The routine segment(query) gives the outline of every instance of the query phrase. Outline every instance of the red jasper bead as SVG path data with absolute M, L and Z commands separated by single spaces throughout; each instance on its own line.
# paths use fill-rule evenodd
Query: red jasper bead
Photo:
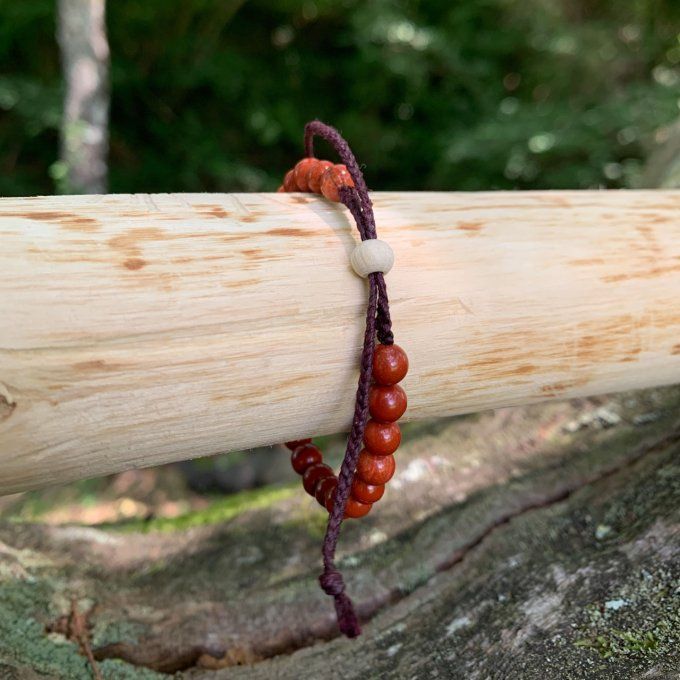
M 284 177 L 283 186 L 285 192 L 293 192 L 298 191 L 297 182 L 296 184 L 294 169 L 290 169 Z
M 383 485 L 390 480 L 394 473 L 396 465 L 393 455 L 383 456 L 377 456 L 373 455 L 364 448 L 360 454 L 357 464 L 355 475 L 361 480 L 367 484 L 378 486 Z
M 371 510 L 372 504 L 370 503 L 364 503 L 350 496 L 346 501 L 344 517 L 347 518 L 357 518 L 365 516 Z
M 373 377 L 376 383 L 387 386 L 396 384 L 402 380 L 407 374 L 409 365 L 407 356 L 403 349 L 396 345 L 390 345 L 378 344 L 375 349 L 373 361 Z
M 297 440 L 293 440 L 285 443 L 284 445 L 291 450 L 294 450 L 300 446 L 308 444 L 311 442 L 311 438 L 307 438 L 305 439 Z
M 277 193 L 280 193 L 285 192 L 284 186 L 282 185 L 277 188 Z
M 306 157 L 299 161 L 294 168 L 294 178 L 299 191 L 305 192 L 309 191 L 308 179 L 307 179 L 310 169 L 318 163 L 318 159 L 311 157 Z
M 371 416 L 375 419 L 382 422 L 392 422 L 398 420 L 406 410 L 407 404 L 406 392 L 398 385 L 385 386 L 379 385 L 373 385 L 370 390 L 369 395 L 369 411 Z
M 334 497 L 335 491 L 337 487 L 337 484 L 327 490 L 326 493 L 324 504 L 328 512 L 332 512 L 334 504 Z M 336 480 L 337 483 L 337 477 Z
M 322 195 L 329 200 L 337 202 L 340 201 L 339 188 L 343 186 L 348 186 L 353 187 L 354 183 L 345 165 L 339 164 L 327 169 L 322 176 L 321 189 Z
M 303 486 L 307 493 L 315 497 L 315 494 L 317 485 L 325 478 L 335 476 L 332 470 L 328 465 L 321 463 L 317 463 L 308 468 L 303 475 Z
M 372 506 L 372 503 L 364 503 L 355 498 L 350 495 L 347 500 L 345 508 L 344 518 L 357 518 L 366 515 L 370 510 Z M 331 513 L 334 505 L 334 495 L 337 484 L 326 492 L 325 506 L 328 512 Z
M 351 489 L 351 496 L 362 503 L 375 503 L 383 496 L 385 489 L 385 485 L 374 485 L 368 484 L 356 477 L 353 481 Z
M 329 493 L 333 493 L 337 485 L 338 481 L 336 477 L 332 476 L 333 477 L 327 477 L 321 480 L 317 485 L 315 493 L 315 498 L 322 506 L 326 507 L 326 499 Z
M 321 183 L 324 172 L 325 173 L 326 169 L 333 166 L 332 162 L 325 160 L 317 160 L 316 164 L 310 167 L 307 176 L 307 185 L 310 191 L 317 193 L 321 193 Z
M 367 449 L 372 453 L 378 455 L 388 455 L 394 453 L 400 445 L 401 439 L 401 432 L 399 427 L 395 422 L 384 423 L 370 419 L 366 425 L 364 435 L 364 443 Z
M 291 456 L 291 463 L 294 470 L 300 475 L 304 474 L 307 469 L 312 466 L 322 462 L 322 453 L 316 446 L 309 444 L 297 447 L 293 452 Z

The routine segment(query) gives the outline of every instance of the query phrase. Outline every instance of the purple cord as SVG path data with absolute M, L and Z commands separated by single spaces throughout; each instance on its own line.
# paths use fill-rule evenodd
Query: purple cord
M 380 342 L 387 345 L 393 344 L 393 338 L 386 287 L 383 274 L 377 271 L 368 276 L 369 292 L 364 340 L 354 414 L 345 454 L 338 477 L 333 506 L 328 522 L 322 550 L 324 570 L 318 580 L 326 593 L 334 597 L 338 624 L 341 632 L 352 639 L 362 632 L 351 600 L 345 592 L 345 584 L 341 574 L 334 564 L 336 547 L 362 444 L 366 422 L 369 414 L 368 397 L 371 384 L 372 367 L 376 334 Z M 372 205 L 364 179 L 358 164 L 348 144 L 336 129 L 317 120 L 305 125 L 305 149 L 307 156 L 313 157 L 313 137 L 318 135 L 333 145 L 354 181 L 355 187 L 341 187 L 339 191 L 341 202 L 349 209 L 355 220 L 362 240 L 377 238 Z

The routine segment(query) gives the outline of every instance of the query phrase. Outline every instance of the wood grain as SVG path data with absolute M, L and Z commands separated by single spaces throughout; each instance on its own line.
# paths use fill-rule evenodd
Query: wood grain
M 343 208 L 303 194 L 185 195 L 0 198 L 0 493 L 275 442 L 347 429 L 351 416 L 366 299 L 365 282 L 352 273 L 348 258 L 358 237 Z M 674 191 L 607 192 L 381 193 L 373 195 L 380 237 L 394 248 L 397 263 L 387 278 L 397 341 L 408 351 L 412 369 L 404 384 L 411 402 L 406 416 L 413 419 L 476 411 L 501 406 L 680 382 L 680 192 Z

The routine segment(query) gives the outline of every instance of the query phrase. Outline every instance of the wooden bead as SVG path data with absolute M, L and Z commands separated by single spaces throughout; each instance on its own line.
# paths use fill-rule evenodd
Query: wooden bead
M 394 265 L 394 254 L 391 248 L 386 242 L 379 239 L 366 239 L 358 244 L 354 249 L 350 257 L 350 262 L 356 274 L 365 279 L 370 274 L 376 272 L 388 273 Z
M 284 443 L 286 447 L 293 451 L 300 446 L 308 444 L 312 441 L 311 438 L 305 438 L 307 439 L 295 440 Z
M 383 496 L 385 489 L 385 485 L 374 485 L 368 484 L 361 480 L 355 477 L 352 484 L 351 491 L 351 496 L 362 503 L 375 503 Z
M 309 192 L 308 177 L 309 170 L 319 163 L 318 159 L 311 157 L 307 157 L 299 161 L 294 168 L 294 176 L 295 182 L 299 191 L 305 192 Z
M 321 191 L 324 197 L 329 200 L 337 202 L 340 201 L 339 188 L 343 186 L 348 186 L 353 187 L 354 183 L 345 165 L 337 164 L 327 168 L 322 177 L 321 186 Z
M 406 394 L 402 388 L 398 385 L 385 386 L 379 385 L 374 385 L 370 388 L 369 397 L 369 411 L 371 416 L 375 419 L 382 422 L 393 422 L 399 419 L 405 411 L 407 406 L 407 399 Z
M 365 516 L 372 508 L 372 503 L 364 503 L 350 496 L 347 500 L 345 507 L 344 518 L 357 518 Z
M 303 475 L 303 486 L 307 493 L 315 497 L 315 495 L 317 484 L 327 477 L 334 476 L 333 470 L 327 465 L 322 463 L 317 463 L 307 468 Z
M 318 160 L 316 164 L 310 167 L 307 177 L 307 183 L 309 190 L 317 194 L 321 193 L 321 183 L 323 175 L 327 169 L 333 166 L 332 162 L 325 160 Z
M 334 492 L 338 482 L 338 481 L 334 474 L 332 477 L 327 477 L 321 480 L 316 487 L 315 496 L 316 500 L 323 506 L 326 507 L 326 498 L 328 494 Z
M 308 468 L 322 462 L 322 453 L 316 446 L 309 444 L 298 447 L 294 450 L 291 456 L 291 463 L 293 468 L 298 474 L 303 475 Z
M 285 175 L 283 183 L 283 187 L 285 192 L 293 192 L 298 191 L 297 184 L 295 180 L 295 174 L 293 169 L 291 169 Z
M 398 424 L 393 422 L 383 423 L 372 419 L 367 422 L 364 433 L 364 443 L 367 449 L 372 453 L 376 455 L 388 455 L 394 453 L 400 445 L 401 439 L 401 432 Z
M 394 456 L 390 455 L 386 456 L 377 456 L 372 454 L 365 449 L 363 449 L 360 454 L 357 464 L 355 475 L 361 480 L 367 484 L 378 486 L 383 485 L 390 480 L 394 473 L 396 465 Z
M 390 345 L 378 344 L 375 348 L 373 363 L 372 375 L 376 383 L 387 386 L 396 384 L 404 378 L 408 371 L 409 364 L 407 356 L 403 349 L 396 345 Z

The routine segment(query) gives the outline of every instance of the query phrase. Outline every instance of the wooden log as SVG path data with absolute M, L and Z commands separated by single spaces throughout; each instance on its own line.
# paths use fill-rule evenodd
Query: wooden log
M 194 194 L 0 199 L 0 494 L 64 481 L 347 429 L 352 411 L 366 297 L 365 282 L 350 271 L 349 256 L 358 237 L 343 208 L 303 194 L 200 195 Z M 680 191 L 607 192 L 379 193 L 373 196 L 380 236 L 394 248 L 397 264 L 387 277 L 397 341 L 410 353 L 411 371 L 404 384 L 410 398 L 409 419 L 476 411 L 501 406 L 680 382 Z

